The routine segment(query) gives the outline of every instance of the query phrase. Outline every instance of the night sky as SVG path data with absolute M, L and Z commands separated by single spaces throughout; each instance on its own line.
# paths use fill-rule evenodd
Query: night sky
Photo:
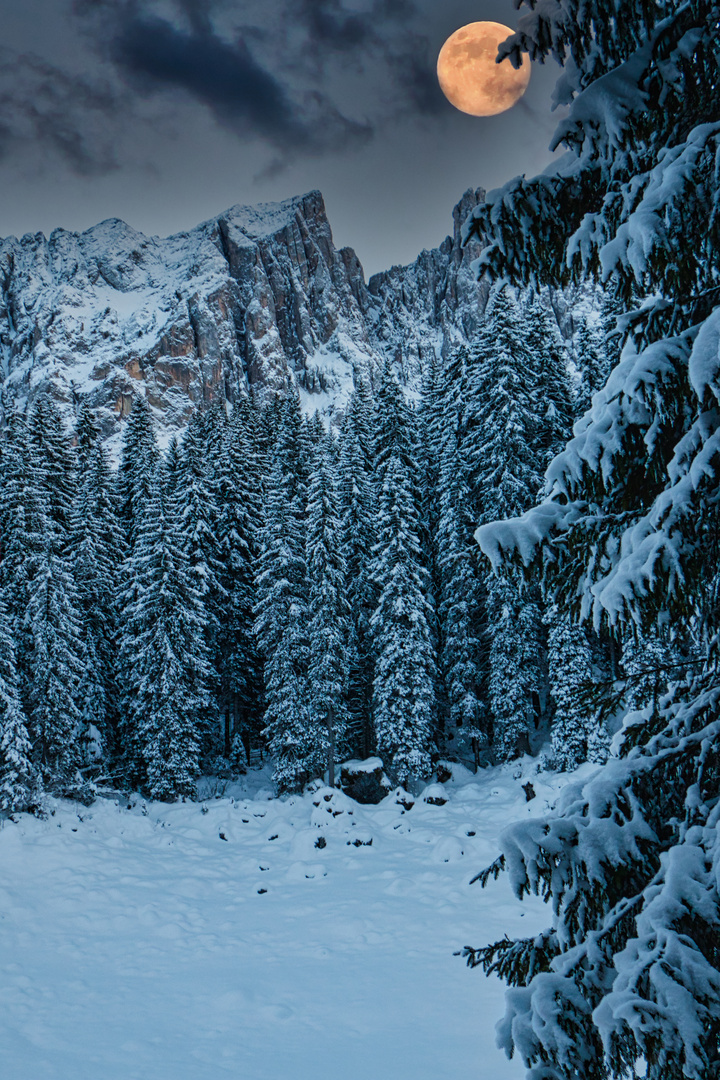
M 437 53 L 447 36 L 464 23 L 488 18 L 513 26 L 517 18 L 511 0 L 74 0 L 0 0 L 0 236 L 65 228 L 84 229 L 107 217 L 120 217 L 144 232 L 165 235 L 194 225 L 234 204 L 281 199 L 318 187 L 325 196 L 336 243 L 355 247 L 368 273 L 413 259 L 423 247 L 435 246 L 451 228 L 450 209 L 467 187 L 493 187 L 521 172 L 534 174 L 552 161 L 548 146 L 557 118 L 549 109 L 557 67 L 535 67 L 527 94 L 510 112 L 491 118 L 471 118 L 456 111 L 441 95 L 434 72 Z

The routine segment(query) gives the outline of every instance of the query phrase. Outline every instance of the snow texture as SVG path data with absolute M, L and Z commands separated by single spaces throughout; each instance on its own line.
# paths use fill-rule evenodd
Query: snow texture
M 416 1080 L 476 1075 L 480 1080 L 519 1080 L 523 1067 L 494 1049 L 493 1025 L 502 1012 L 502 985 L 469 970 L 453 953 L 467 943 L 540 928 L 547 914 L 539 900 L 516 906 L 503 880 L 483 891 L 468 882 L 495 855 L 499 831 L 508 821 L 544 811 L 564 780 L 551 774 L 535 775 L 535 764 L 526 758 L 524 770 L 497 767 L 473 777 L 458 765 L 442 791 L 448 802 L 442 806 L 420 801 L 408 812 L 392 793 L 377 806 L 364 806 L 316 782 L 306 794 L 282 800 L 269 797 L 269 772 L 255 770 L 221 797 L 207 781 L 205 803 L 146 804 L 139 799 L 100 799 L 90 808 L 53 800 L 46 821 L 24 815 L 0 827 L 0 914 L 4 941 L 0 964 L 0 1042 L 3 1048 L 3 1075 L 14 1080 L 161 1080 L 218 1080 L 223 1077 L 257 1080 L 365 1080 L 369 1076 Z M 528 808 L 521 784 L 531 775 L 539 797 Z

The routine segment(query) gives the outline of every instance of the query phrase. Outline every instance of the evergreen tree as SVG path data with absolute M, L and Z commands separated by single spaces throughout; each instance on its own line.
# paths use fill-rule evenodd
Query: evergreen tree
M 233 736 L 242 745 L 249 760 L 251 742 L 257 742 L 262 728 L 263 689 L 261 660 L 254 630 L 254 610 L 256 602 L 256 575 L 263 518 L 264 465 L 254 435 L 256 417 L 248 402 L 236 406 L 226 433 L 216 479 L 218 509 L 217 544 L 220 584 L 225 598 L 221 608 L 217 649 L 221 705 L 226 715 L 226 752 L 231 753 Z
M 118 473 L 119 515 L 128 548 L 132 553 L 149 502 L 155 474 L 159 461 L 159 454 L 150 407 L 144 397 L 136 394 L 124 429 L 122 452 Z
M 354 382 L 354 389 L 349 401 L 344 420 L 342 430 L 345 436 L 352 434 L 359 440 L 364 462 L 372 464 L 375 445 L 375 430 L 376 426 L 375 407 L 370 382 L 366 372 L 356 372 Z
M 394 375 L 391 362 L 386 360 L 381 370 L 376 391 L 374 454 L 374 470 L 378 483 L 382 483 L 387 468 L 392 458 L 397 458 L 403 465 L 408 475 L 419 513 L 420 507 L 416 434 L 411 410 Z
M 118 522 L 113 480 L 105 452 L 98 442 L 98 432 L 91 411 L 83 401 L 79 414 L 76 442 L 78 456 L 77 493 L 70 549 L 73 579 L 77 592 L 82 625 L 81 634 L 84 652 L 84 668 L 80 697 L 83 726 L 89 746 L 101 740 L 106 752 L 115 749 L 119 694 L 116 650 L 119 616 L 117 608 L 120 570 L 124 556 L 124 542 Z
M 37 806 L 39 797 L 38 783 L 32 759 L 32 750 L 19 693 L 19 678 L 15 661 L 15 652 L 5 606 L 0 599 L 0 810 L 7 812 L 30 810 Z
M 429 620 L 427 571 L 423 568 L 418 515 L 408 471 L 402 460 L 394 455 L 385 462 L 381 487 L 378 529 L 379 538 L 374 550 L 374 577 L 381 594 L 371 622 L 375 645 L 374 712 L 377 749 L 391 775 L 404 785 L 430 775 L 434 718 L 434 696 L 435 664 Z
M 31 450 L 29 445 L 26 418 L 18 412 L 11 414 L 0 460 L 0 541 L 2 545 L 2 557 L 0 561 L 0 587 L 7 606 L 10 634 L 15 647 L 20 680 L 21 695 L 25 702 L 28 673 L 28 654 L 30 646 L 24 625 L 24 617 L 29 595 L 29 581 L 33 565 L 33 557 L 43 542 L 41 530 L 45 524 L 39 512 L 38 495 L 31 481 L 34 470 L 30 467 Z
M 82 742 L 85 733 L 80 703 L 80 692 L 85 671 L 85 654 L 77 595 L 68 562 L 58 551 L 57 535 L 48 515 L 44 515 L 44 540 L 35 550 L 29 570 L 28 599 L 23 621 L 28 643 L 26 686 L 28 717 L 33 738 L 39 748 L 41 770 L 46 786 L 62 790 L 74 781 L 76 771 L 83 761 Z
M 28 425 L 28 438 L 33 450 L 32 459 L 35 464 L 36 471 L 32 481 L 38 488 L 40 496 L 44 501 L 58 555 L 64 551 L 68 544 L 73 530 L 72 518 L 77 489 L 76 462 L 59 410 L 48 395 L 40 395 L 30 413 Z
M 481 578 L 477 571 L 472 525 L 468 517 L 469 497 L 464 470 L 458 451 L 457 416 L 452 427 L 446 434 L 442 448 L 439 483 L 440 511 L 437 534 L 439 580 L 438 593 L 438 610 L 440 634 L 439 666 L 445 691 L 446 707 L 443 728 L 443 751 L 456 757 L 471 754 L 477 768 L 481 752 L 488 747 L 490 732 L 488 717 L 486 674 L 487 660 L 486 599 Z
M 589 691 L 593 679 L 592 652 L 586 629 L 573 623 L 568 616 L 560 613 L 556 607 L 551 607 L 545 617 L 549 628 L 548 645 L 549 687 L 555 710 L 552 727 L 552 762 L 560 770 L 572 770 L 585 761 L 602 762 L 607 759 L 609 740 L 600 717 L 588 707 Z
M 216 498 L 216 477 L 211 477 L 208 465 L 208 442 L 213 414 L 197 412 L 191 420 L 182 445 L 179 481 L 174 497 L 173 514 L 177 515 L 178 539 L 186 564 L 192 588 L 202 603 L 204 611 L 204 632 L 208 658 L 213 667 L 217 666 L 218 634 L 221 606 L 227 599 L 221 580 L 222 572 L 218 547 L 218 527 L 219 509 Z M 215 699 L 218 690 L 217 681 L 213 678 L 208 688 Z
M 531 735 L 539 725 L 542 706 L 541 693 L 544 680 L 541 666 L 543 647 L 541 632 L 542 613 L 536 599 L 519 589 L 516 582 L 507 578 L 491 576 L 487 582 L 487 610 L 490 633 L 488 695 L 493 717 L 493 748 L 497 760 L 506 761 L 532 750 Z
M 28 424 L 19 414 L 12 417 L 2 459 L 3 480 L 0 497 L 3 538 L 0 580 L 17 667 L 19 693 L 39 775 L 50 789 L 65 790 L 74 780 L 77 767 L 82 763 L 82 717 L 78 704 L 85 663 L 77 596 L 67 549 L 73 508 L 66 504 L 75 487 L 74 465 L 56 408 L 46 399 L 39 399 Z M 67 469 L 70 477 L 48 473 Z
M 206 620 L 205 609 L 181 542 L 177 518 L 168 506 L 157 477 L 152 481 L 144 516 L 137 530 L 135 548 L 130 561 L 137 592 L 125 610 L 120 645 L 121 662 L 125 677 L 125 748 L 130 774 L 154 798 L 166 800 L 192 795 L 199 772 L 201 745 L 206 732 L 204 721 L 210 701 L 208 689 L 211 673 L 205 639 Z
M 521 329 L 532 366 L 532 392 L 535 399 L 535 437 L 533 446 L 537 470 L 542 477 L 548 465 L 564 446 L 572 431 L 574 408 L 574 396 L 570 380 L 566 348 L 561 339 L 556 319 L 552 318 L 540 295 L 531 290 L 521 317 Z
M 339 463 L 339 492 L 343 557 L 346 569 L 346 591 L 349 608 L 348 669 L 347 707 L 350 740 L 362 757 L 369 757 L 374 747 L 372 708 L 374 657 L 370 620 L 377 601 L 377 589 L 372 577 L 372 552 L 376 533 L 375 510 L 375 490 L 372 482 L 371 465 L 363 447 L 357 427 L 353 426 L 342 436 Z
M 316 452 L 309 490 L 306 556 L 309 584 L 308 615 L 309 667 L 309 700 L 310 716 L 320 767 L 326 766 L 331 788 L 335 782 L 335 765 L 341 758 L 344 747 L 347 722 L 346 696 L 348 677 L 348 654 L 349 610 L 346 592 L 347 569 L 343 557 L 337 492 L 331 450 L 326 441 Z
M 255 631 L 263 657 L 266 694 L 265 732 L 270 750 L 276 760 L 274 779 L 279 791 L 298 791 L 313 775 L 317 759 L 309 711 L 307 674 L 309 662 L 307 623 L 308 582 L 305 555 L 305 522 L 303 492 L 295 476 L 285 467 L 287 443 L 283 442 L 267 486 L 265 524 L 261 536 L 261 551 L 258 565 Z
M 576 318 L 573 339 L 573 349 L 575 365 L 580 375 L 580 384 L 578 392 L 577 411 L 580 416 L 590 408 L 594 394 L 605 385 L 609 372 L 604 361 L 604 350 L 600 328 L 589 323 L 586 317 Z
M 518 308 L 508 290 L 499 290 L 490 301 L 485 324 L 471 350 L 467 366 L 468 397 L 465 412 L 462 452 L 466 465 L 470 503 L 477 522 L 511 517 L 529 506 L 539 489 L 544 421 L 538 402 L 537 358 L 530 350 Z M 490 641 L 488 659 L 488 702 L 493 720 L 493 749 L 500 761 L 531 749 L 530 737 L 541 720 L 544 681 L 544 647 L 541 610 L 537 589 L 523 590 L 514 579 L 489 577 L 486 586 L 486 608 Z
M 541 474 L 536 447 L 539 450 L 541 421 L 534 367 L 537 360 L 529 350 L 517 305 L 507 289 L 496 291 L 488 307 L 485 323 L 472 347 L 467 366 L 467 398 L 464 423 L 465 434 L 461 449 L 468 470 L 471 504 L 476 522 L 482 522 L 514 516 L 531 504 L 539 488 Z
M 556 137 L 575 154 L 555 175 L 511 182 L 489 206 L 478 208 L 468 234 L 482 233 L 484 267 L 519 281 L 558 284 L 600 271 L 626 306 L 639 294 L 649 299 L 623 319 L 627 339 L 618 363 L 563 454 L 550 466 L 545 503 L 513 522 L 484 526 L 478 538 L 496 565 L 515 558 L 535 574 L 542 568 L 547 592 L 561 607 L 612 631 L 634 623 L 646 634 L 669 623 L 688 632 L 696 622 L 706 664 L 632 719 L 616 743 L 619 754 L 543 821 L 511 829 L 503 838 L 504 855 L 485 876 L 509 867 L 518 896 L 534 890 L 553 901 L 553 930 L 521 942 L 502 941 L 469 956 L 513 984 L 499 1036 L 508 1051 L 519 1050 L 533 1078 L 602 1080 L 642 1073 L 650 1080 L 709 1080 L 717 1074 L 720 1013 L 717 794 L 720 781 L 717 662 L 719 610 L 712 587 L 718 558 L 716 454 L 720 389 L 717 275 L 719 26 L 716 10 L 706 3 L 565 1 L 530 11 L 504 52 L 542 59 L 551 53 L 566 64 L 557 99 L 571 106 Z
M 177 435 L 173 435 L 171 439 L 164 457 L 163 465 L 164 477 L 164 486 L 166 494 L 168 498 L 173 498 L 177 492 L 180 481 L 182 466 L 182 456 L 179 442 Z

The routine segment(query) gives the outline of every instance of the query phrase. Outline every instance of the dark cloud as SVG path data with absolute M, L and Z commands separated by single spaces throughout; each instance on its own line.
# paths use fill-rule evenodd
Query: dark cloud
M 321 89 L 293 85 L 289 80 L 283 81 L 257 59 L 246 39 L 252 36 L 241 32 L 231 42 L 213 31 L 209 5 L 186 0 L 179 6 L 188 19 L 187 29 L 161 18 L 145 14 L 133 3 L 117 17 L 114 31 L 107 46 L 107 52 L 124 78 L 148 88 L 183 91 L 210 109 L 218 121 L 238 134 L 259 136 L 283 154 L 300 151 L 313 154 L 330 146 L 338 148 L 350 141 L 366 139 L 371 133 L 370 125 L 346 118 Z
M 353 51 L 375 45 L 378 39 L 376 25 L 370 13 L 349 13 L 343 10 L 338 0 L 301 0 L 297 7 L 298 16 L 303 20 L 313 41 L 320 46 L 342 51 Z
M 407 94 L 409 111 L 414 111 L 423 116 L 434 116 L 446 112 L 447 102 L 439 86 L 436 71 L 436 61 L 430 55 L 427 43 L 424 39 L 417 39 L 413 47 L 406 50 L 396 58 L 397 80 Z
M 0 160 L 29 151 L 36 157 L 59 157 L 76 173 L 87 176 L 103 174 L 118 167 L 115 153 L 114 120 L 129 105 L 109 84 L 71 75 L 37 56 L 0 49 Z
M 111 54 L 118 65 L 130 74 L 146 79 L 157 85 L 181 88 L 214 111 L 222 121 L 276 138 L 288 139 L 293 143 L 303 135 L 303 125 L 298 121 L 292 104 L 280 83 L 256 62 L 242 38 L 232 45 L 217 38 L 209 30 L 195 30 L 187 33 L 160 19 L 132 18 L 124 24 L 111 46 Z
M 124 139 L 143 155 L 140 117 L 153 110 L 156 130 L 170 130 L 188 98 L 207 108 L 219 124 L 239 137 L 261 140 L 276 153 L 272 168 L 303 156 L 334 152 L 372 138 L 387 122 L 401 116 L 434 117 L 443 107 L 426 39 L 411 30 L 417 13 L 413 0 L 376 0 L 364 11 L 345 10 L 341 0 L 231 0 L 171 0 L 170 5 L 153 0 L 72 0 L 73 27 L 90 51 L 98 75 L 76 76 L 66 69 L 68 58 L 55 64 L 37 57 L 0 52 L 0 158 L 23 145 L 62 159 L 76 174 L 90 175 L 115 168 L 117 148 Z

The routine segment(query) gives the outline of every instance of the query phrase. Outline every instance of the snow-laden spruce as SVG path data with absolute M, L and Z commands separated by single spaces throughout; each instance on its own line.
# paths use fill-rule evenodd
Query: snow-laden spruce
M 628 717 L 609 764 L 539 821 L 511 829 L 502 840 L 503 855 L 489 873 L 507 869 L 517 894 L 537 891 L 553 903 L 552 929 L 515 944 L 505 939 L 470 956 L 512 984 L 499 1037 L 508 1052 L 519 1051 L 533 1080 L 600 1080 L 644 1074 L 651 1080 L 710 1080 L 718 1074 L 720 901 L 717 840 L 720 730 L 717 670 L 718 452 L 720 445 L 720 311 L 717 294 L 720 119 L 720 28 L 716 9 L 702 0 L 557 1 L 543 5 L 528 0 L 516 34 L 502 49 L 517 61 L 524 50 L 537 60 L 552 55 L 565 65 L 555 100 L 571 106 L 554 139 L 571 151 L 555 170 L 533 180 L 515 179 L 473 214 L 466 231 L 488 242 L 479 265 L 516 282 L 562 284 L 589 274 L 602 274 L 624 306 L 622 356 L 563 452 L 548 466 L 544 500 L 517 520 L 483 525 L 478 534 L 481 546 L 498 568 L 513 562 L 544 576 L 546 594 L 562 608 L 613 634 L 634 623 L 644 634 L 690 638 L 702 662 L 669 673 L 676 685 Z M 659 663 L 675 668 L 674 652 L 667 648 Z
M 395 780 L 404 785 L 430 775 L 435 658 L 428 621 L 427 572 L 423 567 L 418 518 L 410 475 L 401 458 L 392 454 L 384 464 L 379 506 L 378 541 L 374 549 L 373 573 L 380 595 L 371 622 L 376 652 L 374 691 L 375 734 L 378 750 Z

